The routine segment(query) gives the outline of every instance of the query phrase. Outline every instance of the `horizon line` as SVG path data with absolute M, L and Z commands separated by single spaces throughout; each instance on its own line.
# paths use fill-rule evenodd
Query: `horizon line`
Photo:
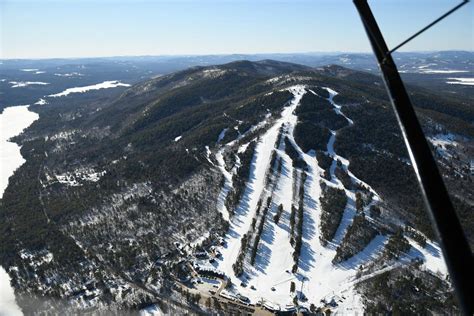
M 268 52 L 246 53 L 225 53 L 191 54 L 159 54 L 129 55 L 114 55 L 92 56 L 86 56 L 78 57 L 80 56 L 60 57 L 38 57 L 18 58 L 14 57 L 0 58 L 0 61 L 15 61 L 38 60 L 63 60 L 94 59 L 126 58 L 141 58 L 164 57 L 201 57 L 222 56 L 245 55 L 243 56 L 260 55 L 316 55 L 314 54 L 323 55 L 354 54 L 373 54 L 373 51 L 312 51 L 308 52 Z M 473 53 L 474 50 L 452 49 L 450 50 L 419 50 L 395 52 L 394 54 L 425 53 L 457 52 L 462 52 Z

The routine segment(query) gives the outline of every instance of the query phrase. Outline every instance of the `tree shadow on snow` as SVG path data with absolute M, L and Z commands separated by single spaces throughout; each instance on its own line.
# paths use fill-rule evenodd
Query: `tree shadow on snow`
M 266 217 L 264 226 L 259 245 L 255 262 L 255 268 L 259 271 L 265 274 L 265 270 L 268 266 L 271 258 L 272 253 L 271 249 L 266 244 L 272 245 L 274 241 L 275 237 L 275 232 L 272 224 L 267 221 L 273 220 L 271 216 L 274 212 L 275 206 L 276 205 L 272 204 L 271 209 L 268 213 Z
M 338 266 L 346 270 L 357 269 L 361 265 L 373 260 L 379 256 L 384 247 L 388 237 L 383 235 L 378 235 L 373 238 L 370 242 L 363 250 L 347 260 L 338 264 Z

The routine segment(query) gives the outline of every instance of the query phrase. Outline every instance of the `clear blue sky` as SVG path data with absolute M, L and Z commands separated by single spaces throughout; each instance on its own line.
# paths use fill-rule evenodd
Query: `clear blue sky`
M 0 0 L 0 58 L 35 58 L 188 54 L 253 53 L 324 52 L 344 51 L 349 52 L 368 52 L 370 48 L 358 16 L 351 0 L 289 0 L 285 1 L 259 0 L 176 0 L 172 1 L 126 0 L 119 1 L 107 0 L 28 0 Z M 462 0 L 374 0 L 370 2 L 390 45 L 393 46 Z M 473 28 L 474 8 L 471 3 L 405 47 L 404 51 L 451 50 L 455 49 L 474 50 Z

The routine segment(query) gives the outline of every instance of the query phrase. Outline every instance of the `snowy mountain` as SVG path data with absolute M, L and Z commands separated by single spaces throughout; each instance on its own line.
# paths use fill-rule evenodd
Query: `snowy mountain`
M 118 81 L 126 83 L 137 83 L 158 76 L 168 74 L 197 66 L 220 65 L 241 60 L 258 61 L 268 59 L 289 63 L 294 63 L 311 67 L 322 67 L 328 65 L 337 65 L 374 74 L 380 74 L 375 59 L 372 53 L 336 53 L 254 54 L 207 55 L 169 56 L 147 56 L 63 59 L 25 60 L 4 59 L 0 61 L 0 89 L 2 93 L 0 100 L 0 109 L 16 104 L 30 104 L 35 102 L 43 96 L 62 92 L 68 88 L 89 86 L 107 81 Z M 395 61 L 404 80 L 411 84 L 439 91 L 472 99 L 472 87 L 474 60 L 474 52 L 464 51 L 442 51 L 438 52 L 410 52 L 394 53 Z
M 345 315 L 362 312 L 445 313 L 457 310 L 441 253 L 433 235 L 401 136 L 380 78 L 374 75 L 333 65 L 316 68 L 271 60 L 256 61 L 239 61 L 217 66 L 195 67 L 139 82 L 129 87 L 119 81 L 68 88 L 42 97 L 42 102 L 29 107 L 41 116 L 28 130 L 13 140 L 21 144 L 25 164 L 11 177 L 0 204 L 0 228 L 2 235 L 0 262 L 11 276 L 18 303 L 24 312 L 90 310 L 131 312 L 154 304 L 169 313 L 229 313 L 244 308 L 251 312 L 331 311 Z M 474 239 L 472 214 L 469 210 L 474 201 L 469 163 L 474 149 L 473 111 L 466 99 L 409 86 L 411 95 L 472 245 Z M 99 88 L 112 85 L 120 91 L 101 94 Z

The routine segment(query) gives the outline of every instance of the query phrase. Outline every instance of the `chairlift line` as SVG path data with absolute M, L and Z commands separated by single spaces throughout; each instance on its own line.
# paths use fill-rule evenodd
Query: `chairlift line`
M 454 286 L 461 310 L 466 315 L 473 315 L 474 310 L 473 305 L 474 282 L 472 253 L 441 176 L 404 85 L 393 59 L 391 53 L 452 13 L 468 2 L 470 0 L 466 0 L 391 50 L 389 50 L 370 8 L 366 0 L 353 0 L 363 24 L 382 73 L 384 82 L 388 93 L 399 125 L 421 190 L 424 201 L 440 243 L 448 270 Z

